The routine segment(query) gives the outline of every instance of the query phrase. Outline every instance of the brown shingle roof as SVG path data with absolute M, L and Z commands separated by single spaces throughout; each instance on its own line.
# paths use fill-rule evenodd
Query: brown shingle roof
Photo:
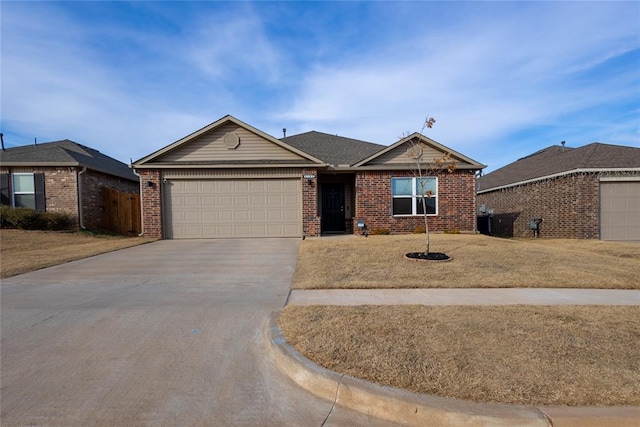
M 542 177 L 574 171 L 580 169 L 611 169 L 640 168 L 640 148 L 598 143 L 593 143 L 577 148 L 551 146 L 516 161 L 492 172 L 478 179 L 478 191 L 485 191 Z
M 28 167 L 40 165 L 55 166 L 78 166 L 83 167 L 138 182 L 138 178 L 127 165 L 96 150 L 67 139 L 63 140 L 43 143 L 35 145 L 12 147 L 0 152 L 0 163 L 4 166 L 21 166 Z
M 314 131 L 304 133 L 287 137 L 281 139 L 281 141 L 334 166 L 343 165 L 352 165 L 363 159 L 364 159 L 385 148 L 385 146 L 364 141 Z

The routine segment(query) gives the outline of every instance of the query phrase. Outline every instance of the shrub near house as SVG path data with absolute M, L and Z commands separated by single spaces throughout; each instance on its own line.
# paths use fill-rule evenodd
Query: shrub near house
M 72 223 L 70 216 L 64 213 L 48 212 L 42 212 L 27 208 L 12 208 L 8 206 L 0 206 L 0 227 L 5 228 L 15 228 L 27 230 L 65 230 L 70 228 Z

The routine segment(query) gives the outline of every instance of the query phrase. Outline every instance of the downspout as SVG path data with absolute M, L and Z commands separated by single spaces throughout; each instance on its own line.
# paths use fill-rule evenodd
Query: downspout
M 83 215 L 83 209 L 82 186 L 82 182 L 81 175 L 86 172 L 87 168 L 85 165 L 82 170 L 78 172 L 77 176 L 78 184 L 78 206 L 79 220 L 79 224 L 81 229 L 86 230 L 86 227 L 84 226 Z
M 142 182 L 143 182 L 140 174 L 132 167 L 132 171 L 139 179 L 140 190 L 141 206 L 140 212 L 141 222 L 140 221 L 141 229 L 141 233 L 137 235 L 139 236 L 137 237 L 143 237 L 144 233 L 144 217 L 142 212 L 143 208 L 142 202 L 143 190 Z

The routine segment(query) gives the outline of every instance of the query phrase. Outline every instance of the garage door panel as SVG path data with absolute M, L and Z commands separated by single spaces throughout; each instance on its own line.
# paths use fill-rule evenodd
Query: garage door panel
M 293 195 L 284 195 L 282 201 L 283 205 L 292 206 L 297 206 L 299 202 L 299 198 L 297 196 Z
M 623 241 L 640 240 L 640 182 L 632 181 L 625 182 L 604 182 L 600 184 L 601 198 L 601 211 L 600 215 L 601 233 L 602 240 L 618 240 Z
M 239 210 L 234 212 L 234 220 L 237 222 L 248 222 L 251 218 L 251 212 L 246 210 Z
M 210 210 L 206 210 L 201 212 L 201 218 L 203 223 L 211 223 L 215 222 L 219 220 L 219 217 L 218 212 Z
M 299 216 L 297 211 L 289 210 L 285 210 L 284 212 L 283 210 L 284 218 L 287 222 L 288 222 L 298 218 Z
M 301 233 L 301 184 L 299 179 L 277 179 L 213 180 L 172 180 L 166 184 L 166 234 L 168 238 L 262 237 L 299 237 Z
M 186 192 L 195 192 L 199 191 L 199 185 L 197 182 L 193 182 L 187 181 L 185 182 L 183 182 L 183 187 Z
M 201 201 L 201 205 L 204 206 L 216 206 L 217 204 L 216 199 L 218 199 L 214 196 L 202 196 Z
M 264 206 L 266 202 L 266 196 L 262 194 L 258 195 L 253 195 L 250 197 L 251 201 L 251 205 L 255 207 Z
M 266 215 L 269 220 L 282 220 L 284 217 L 284 212 L 282 211 L 274 211 L 273 210 L 265 212 Z
M 232 211 L 225 210 L 223 211 L 218 211 L 217 214 L 218 218 L 217 219 L 222 222 L 228 222 L 233 221 L 234 217 L 234 212 Z
M 199 207 L 201 203 L 200 202 L 200 198 L 196 196 L 187 196 L 189 197 L 184 197 L 184 198 L 183 202 L 184 206 L 188 206 Z

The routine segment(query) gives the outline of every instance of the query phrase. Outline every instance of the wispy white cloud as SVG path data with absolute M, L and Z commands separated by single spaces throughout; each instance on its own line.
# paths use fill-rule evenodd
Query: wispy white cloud
M 491 10 L 469 17 L 465 8 L 460 6 L 451 24 L 425 21 L 423 27 L 413 27 L 406 40 L 394 42 L 375 52 L 366 52 L 345 62 L 311 69 L 301 84 L 291 107 L 282 111 L 282 117 L 331 132 L 335 129 L 365 139 L 388 143 L 405 130 L 416 130 L 427 113 L 438 117 L 438 125 L 430 131 L 435 138 L 460 150 L 467 150 L 484 157 L 514 143 L 510 136 L 522 129 L 541 130 L 551 124 L 558 126 L 579 112 L 603 106 L 640 101 L 640 82 L 637 73 L 640 28 L 632 5 L 585 4 L 528 4 L 523 8 L 504 12 L 502 3 L 484 4 Z M 608 76 L 605 71 L 589 78 L 589 73 L 631 52 L 635 66 Z M 631 138 L 626 143 L 640 145 L 637 134 L 638 120 L 631 119 L 610 125 L 619 127 L 617 134 Z M 589 134 L 582 134 L 580 143 L 588 143 L 595 135 L 593 122 Z M 539 145 L 544 146 L 559 142 L 540 135 Z M 404 46 L 425 48 L 407 52 Z M 487 20 L 492 11 L 499 15 Z
M 561 140 L 580 145 L 594 140 L 640 146 L 640 76 L 640 10 L 635 3 L 583 2 L 486 2 L 208 3 L 75 3 L 2 3 L 2 129 L 8 142 L 28 143 L 36 135 L 39 140 L 69 138 L 81 141 L 121 160 L 137 159 L 229 113 L 277 137 L 286 126 L 289 135 L 313 129 L 381 143 L 392 143 L 405 131 L 416 131 L 427 114 L 439 120 L 429 136 L 493 167 Z

